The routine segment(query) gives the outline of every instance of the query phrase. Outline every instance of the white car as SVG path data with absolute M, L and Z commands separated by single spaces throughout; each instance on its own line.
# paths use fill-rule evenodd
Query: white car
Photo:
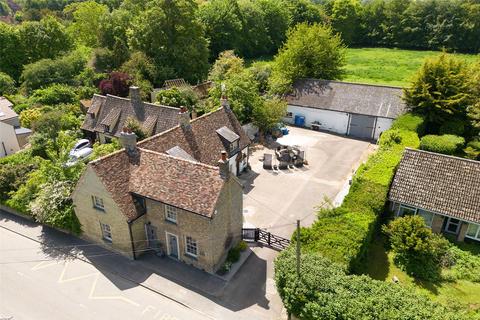
M 69 159 L 65 164 L 66 167 L 70 167 L 79 162 L 77 161 L 85 160 L 89 158 L 93 152 L 93 148 L 87 147 L 77 151 L 74 155 L 70 155 L 69 158 Z
M 80 139 L 74 146 L 69 153 L 69 156 L 74 156 L 81 150 L 85 148 L 91 148 L 91 145 L 89 140 L 85 139 Z

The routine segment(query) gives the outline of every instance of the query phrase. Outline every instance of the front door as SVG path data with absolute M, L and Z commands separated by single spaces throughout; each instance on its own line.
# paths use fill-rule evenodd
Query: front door
M 168 254 L 169 256 L 174 258 L 177 259 L 179 258 L 178 253 L 179 249 L 178 248 L 178 240 L 177 236 L 173 234 L 167 233 L 168 252 Z
M 457 219 L 452 218 L 448 218 L 448 219 L 445 230 L 450 233 L 457 234 L 458 234 L 459 229 L 460 225 L 460 221 Z
M 160 244 L 157 237 L 157 228 L 154 226 L 150 224 L 146 224 L 145 227 L 146 234 L 148 247 L 156 251 L 160 250 Z

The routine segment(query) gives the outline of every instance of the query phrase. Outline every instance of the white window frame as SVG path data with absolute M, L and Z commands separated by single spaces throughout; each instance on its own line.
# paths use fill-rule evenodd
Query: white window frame
M 199 250 L 198 247 L 198 241 L 192 237 L 190 236 L 185 236 L 185 254 L 196 258 L 198 255 Z M 195 248 L 195 253 L 189 251 L 189 246 Z M 189 238 L 193 243 L 194 244 L 189 244 Z
M 102 235 L 102 238 L 107 241 L 112 242 L 112 234 L 110 225 L 100 222 Z
M 412 206 L 400 204 L 399 205 L 396 215 L 398 217 L 402 217 L 406 215 L 401 215 L 402 208 L 403 209 L 412 210 L 414 211 L 413 215 L 415 216 L 417 215 L 421 216 L 424 220 L 427 227 L 431 228 L 433 224 L 433 221 L 435 215 L 437 215 L 433 212 L 419 208 Z M 419 210 L 433 214 L 432 215 L 432 219 L 430 223 L 430 224 L 420 215 L 419 214 Z
M 466 238 L 473 239 L 479 241 L 480 241 L 480 225 L 475 223 L 468 223 L 467 231 L 465 235 Z M 477 231 L 475 235 L 476 236 L 471 236 L 467 234 L 468 232 L 468 227 L 470 227 L 470 225 L 474 225 L 477 226 Z
M 447 222 L 445 226 L 445 232 L 452 234 L 453 234 L 457 235 L 460 231 L 462 222 L 462 220 L 456 218 L 448 217 L 447 218 Z M 456 225 L 456 231 L 454 232 L 449 230 L 449 228 L 450 224 L 455 225 Z M 453 220 L 451 219 L 458 220 L 458 224 L 455 223 L 450 220 Z
M 93 195 L 92 194 L 92 198 L 93 206 L 94 208 L 102 211 L 105 211 L 105 208 L 103 198 Z
M 177 209 L 176 207 L 165 204 L 165 219 L 173 223 L 177 223 Z

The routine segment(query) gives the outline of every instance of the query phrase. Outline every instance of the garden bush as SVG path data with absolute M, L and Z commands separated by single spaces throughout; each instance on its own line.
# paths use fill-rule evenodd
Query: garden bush
M 451 261 L 450 268 L 445 272 L 447 276 L 452 276 L 452 278 L 460 280 L 466 280 L 474 282 L 480 282 L 480 256 L 471 253 L 471 252 L 463 250 L 454 245 L 452 245 L 448 250 L 448 255 Z
M 454 155 L 459 153 L 462 149 L 465 143 L 465 138 L 453 135 L 427 135 L 422 137 L 420 143 L 420 149 L 433 152 L 449 155 Z
M 309 252 L 320 252 L 326 257 L 345 266 L 348 270 L 353 271 L 357 270 L 366 254 L 380 215 L 382 214 L 387 199 L 389 187 L 394 174 L 395 169 L 401 158 L 405 147 L 418 147 L 419 143 L 418 135 L 412 131 L 394 129 L 384 132 L 379 142 L 380 148 L 377 153 L 371 156 L 366 163 L 360 166 L 353 179 L 350 191 L 339 208 L 320 210 L 317 219 L 310 228 L 302 228 L 301 233 L 302 247 Z M 295 241 L 295 234 L 291 238 Z
M 383 230 L 388 237 L 389 243 L 394 253 L 394 262 L 409 274 L 414 276 L 419 279 L 434 281 L 439 280 L 441 275 L 442 260 L 446 257 L 447 251 L 450 245 L 448 241 L 442 236 L 434 233 L 426 226 L 423 218 L 419 216 L 407 216 L 393 220 L 388 226 L 384 226 Z
M 301 254 L 300 278 L 297 277 L 296 270 L 295 249 L 291 248 L 282 252 L 275 261 L 275 279 L 277 288 L 285 307 L 289 313 L 297 316 L 301 319 L 321 319 L 326 320 L 359 319 L 387 319 L 391 320 L 424 319 L 437 320 L 460 319 L 467 319 L 457 312 L 449 311 L 444 307 L 424 296 L 415 293 L 414 289 L 371 279 L 367 276 L 347 275 L 342 265 L 336 264 L 316 253 Z
M 464 150 L 464 152 L 467 158 L 474 160 L 480 160 L 480 140 L 474 140 L 469 142 Z
M 51 106 L 63 103 L 65 104 L 77 102 L 77 96 L 73 87 L 67 85 L 61 84 L 54 84 L 43 89 L 38 89 L 34 91 L 30 98 L 31 98 L 32 102 L 37 103 L 44 105 L 49 105 Z
M 419 136 L 423 135 L 425 130 L 424 119 L 421 115 L 419 115 L 411 113 L 405 113 L 397 118 L 392 125 L 391 129 L 398 129 L 403 130 L 412 131 L 416 132 Z
M 458 136 L 462 136 L 464 135 L 466 122 L 461 120 L 455 119 L 453 119 L 442 124 L 439 128 L 439 134 L 442 135 L 449 134 Z

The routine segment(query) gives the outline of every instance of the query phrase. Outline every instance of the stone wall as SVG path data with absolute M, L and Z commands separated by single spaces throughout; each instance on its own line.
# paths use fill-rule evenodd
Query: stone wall
M 132 259 L 133 259 L 132 247 L 128 223 L 118 207 L 109 194 L 92 168 L 88 166 L 77 185 L 76 189 L 72 196 L 76 214 L 80 222 L 82 231 L 82 237 L 92 242 L 98 243 L 107 248 L 118 252 Z M 106 241 L 103 237 L 100 223 L 109 224 L 111 231 L 112 242 Z M 105 210 L 101 211 L 93 207 L 92 195 L 103 199 Z

